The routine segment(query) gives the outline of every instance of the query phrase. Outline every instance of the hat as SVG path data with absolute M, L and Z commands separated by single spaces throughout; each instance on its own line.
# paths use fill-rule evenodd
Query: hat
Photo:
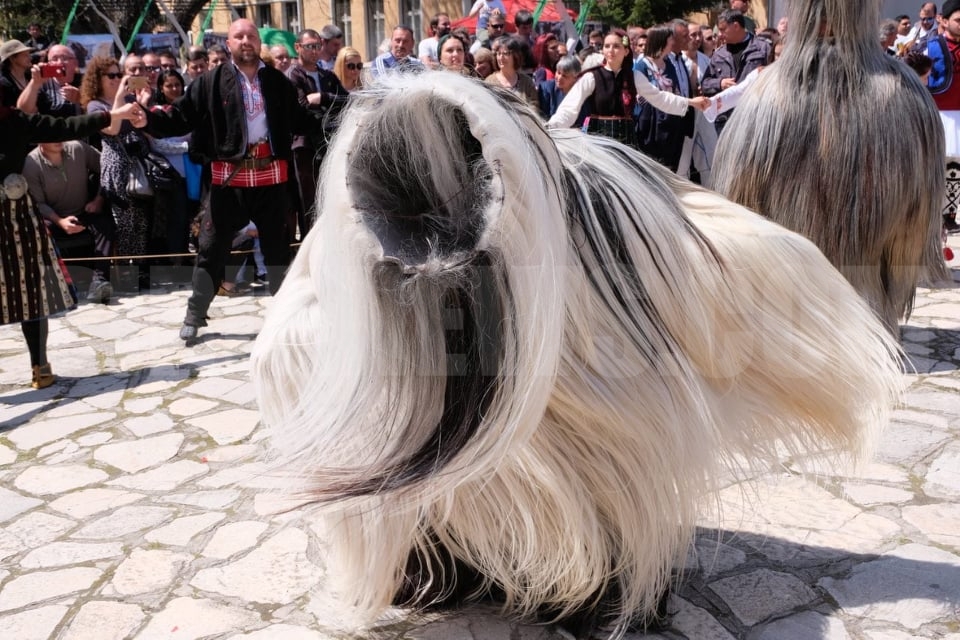
M 960 10 L 960 0 L 947 0 L 943 5 L 941 13 L 944 19 L 948 19 L 953 13 Z
M 13 39 L 4 42 L 0 47 L 0 63 L 4 62 L 13 56 L 23 52 L 32 52 L 36 49 L 24 45 L 21 41 Z

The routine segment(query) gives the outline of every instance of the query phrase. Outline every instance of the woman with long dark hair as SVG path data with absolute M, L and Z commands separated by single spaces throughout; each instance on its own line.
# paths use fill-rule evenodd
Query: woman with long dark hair
M 133 119 L 141 126 L 145 123 L 141 106 L 133 104 L 90 115 L 60 118 L 36 114 L 27 115 L 18 110 L 3 106 L 0 99 L 0 134 L 4 151 L 0 156 L 0 324 L 20 323 L 29 350 L 32 373 L 31 387 L 38 389 L 50 386 L 55 379 L 45 351 L 49 317 L 72 307 L 75 303 L 74 295 L 61 268 L 48 233 L 34 207 L 27 190 L 27 182 L 20 172 L 32 144 L 42 142 L 55 142 L 81 138 L 118 122 Z
M 603 43 L 604 64 L 583 72 L 548 123 L 548 127 L 557 128 L 571 127 L 575 123 L 585 103 L 589 111 L 588 132 L 607 135 L 632 146 L 638 145 L 634 115 L 640 97 L 668 113 L 683 115 L 691 105 L 702 110 L 710 103 L 705 97 L 689 99 L 671 92 L 658 89 L 642 75 L 634 72 L 627 58 L 630 51 L 629 39 L 624 31 L 614 28 L 605 37 Z

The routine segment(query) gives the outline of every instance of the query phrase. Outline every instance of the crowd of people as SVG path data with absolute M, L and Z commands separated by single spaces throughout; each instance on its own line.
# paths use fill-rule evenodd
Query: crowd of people
M 731 0 L 714 27 L 680 18 L 661 25 L 591 32 L 580 39 L 565 12 L 553 30 L 535 30 L 534 15 L 522 10 L 509 17 L 496 2 L 479 0 L 472 10 L 479 17 L 475 34 L 452 26 L 451 16 L 437 13 L 429 22 L 430 35 L 418 43 L 411 28 L 397 25 L 372 61 L 344 43 L 344 33 L 334 25 L 298 32 L 293 48 L 262 45 L 254 23 L 240 19 L 231 25 L 225 46 L 187 46 L 181 51 L 134 51 L 120 58 L 93 57 L 80 75 L 76 53 L 68 46 L 43 42 L 32 34 L 28 41 L 9 40 L 0 44 L 2 106 L 5 120 L 39 116 L 62 119 L 101 113 L 100 127 L 73 125 L 74 141 L 40 127 L 30 142 L 40 143 L 4 172 L 24 176 L 30 202 L 56 242 L 66 247 L 75 236 L 86 237 L 95 259 L 89 263 L 86 299 L 104 304 L 112 298 L 111 265 L 119 255 L 140 265 L 140 287 L 148 287 L 152 266 L 194 264 L 193 291 L 180 337 L 194 341 L 215 295 L 234 296 L 251 284 L 277 289 L 290 258 L 290 246 L 310 231 L 320 165 L 339 113 L 353 92 L 375 82 L 383 73 L 461 73 L 512 93 L 541 114 L 547 127 L 576 127 L 630 144 L 679 174 L 709 186 L 710 151 L 725 126 L 741 89 L 778 58 L 789 35 L 787 20 L 760 31 L 749 16 L 749 0 Z M 960 48 L 960 11 L 955 29 L 926 2 L 915 26 L 904 16 L 880 26 L 880 44 L 923 74 L 933 65 L 926 47 L 932 35 L 944 33 L 951 53 Z M 155 187 L 148 196 L 131 190 L 130 177 L 142 163 Z M 238 245 L 257 249 L 247 271 L 229 252 Z M 46 317 L 54 306 L 3 321 Z M 956 229 L 954 218 L 946 215 L 945 226 Z

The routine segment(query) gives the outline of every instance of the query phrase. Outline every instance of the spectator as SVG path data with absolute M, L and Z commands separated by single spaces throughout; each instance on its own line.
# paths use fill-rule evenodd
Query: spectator
M 709 59 L 713 54 L 716 48 L 716 38 L 715 31 L 712 27 L 704 26 L 701 29 L 701 52 L 705 54 Z
M 29 189 L 29 193 L 40 216 L 49 226 L 55 242 L 59 244 L 72 236 L 86 236 L 93 245 L 93 252 L 99 259 L 92 263 L 92 272 L 86 300 L 107 305 L 114 291 L 109 281 L 110 265 L 115 229 L 112 217 L 99 190 L 100 153 L 86 143 L 78 141 L 40 143 L 27 157 L 23 170 Z M 91 197 L 91 184 L 95 185 Z
M 190 223 L 198 206 L 198 202 L 189 200 L 186 181 L 187 167 L 187 155 L 191 134 L 164 138 L 149 137 L 149 142 L 152 150 L 164 156 L 177 175 L 172 177 L 174 183 L 170 189 L 160 190 L 155 194 L 154 219 L 154 229 L 163 234 L 163 246 L 159 248 L 165 253 L 184 254 L 188 252 Z M 161 71 L 158 81 L 159 91 L 156 102 L 157 108 L 163 109 L 172 104 L 185 94 L 185 81 L 181 74 L 175 69 Z M 171 263 L 176 266 L 183 264 L 184 258 L 179 256 L 171 259 Z
M 744 27 L 747 32 L 753 36 L 756 32 L 756 25 L 754 20 L 748 15 L 750 3 L 750 0 L 732 0 L 728 3 L 731 10 L 738 11 L 744 16 Z
M 482 47 L 493 50 L 493 42 L 498 38 L 506 34 L 506 21 L 505 14 L 497 10 L 490 15 L 488 25 L 482 32 L 478 29 L 476 38 L 470 49 L 470 53 L 475 56 L 478 49 Z
M 430 28 L 430 37 L 423 39 L 420 43 L 418 49 L 418 56 L 420 61 L 428 67 L 436 69 L 440 66 L 438 46 L 440 38 L 450 33 L 452 24 L 449 15 L 445 13 L 437 13 L 431 19 L 429 24 Z
M 480 47 L 473 53 L 474 63 L 474 70 L 477 76 L 481 79 L 485 79 L 491 75 L 495 70 L 496 63 L 493 51 L 485 47 Z
M 727 10 L 720 15 L 717 28 L 724 34 L 725 44 L 715 51 L 701 87 L 705 96 L 712 96 L 734 85 L 754 70 L 769 63 L 772 58 L 772 48 L 769 42 L 753 36 L 746 30 L 744 16 L 739 11 Z M 721 133 L 732 111 L 719 115 L 715 124 L 718 134 Z
M 564 97 L 569 93 L 581 71 L 581 65 L 579 59 L 574 56 L 564 56 L 558 60 L 553 78 L 545 81 L 538 88 L 538 95 L 541 114 L 548 119 L 555 114 Z M 581 114 L 574 123 L 574 126 L 581 126 L 585 114 Z
M 342 87 L 348 92 L 362 89 L 364 85 L 364 80 L 363 76 L 364 64 L 360 52 L 352 47 L 347 46 L 340 49 L 334 67 L 334 73 L 340 82 Z
M 296 180 L 290 186 L 295 187 L 291 211 L 297 218 L 288 220 L 288 238 L 294 241 L 294 227 L 298 225 L 300 239 L 304 239 L 312 224 L 316 191 L 316 177 L 325 154 L 327 138 L 336 120 L 335 116 L 346 102 L 347 92 L 333 71 L 326 71 L 319 66 L 319 56 L 323 46 L 321 34 L 311 29 L 305 29 L 298 34 L 295 48 L 298 53 L 299 64 L 290 67 L 286 75 L 295 88 L 300 106 L 318 115 L 324 115 L 325 129 L 312 136 L 300 135 L 294 137 L 292 147 Z
M 544 82 L 553 79 L 556 65 L 559 59 L 558 49 L 559 47 L 559 42 L 556 36 L 551 33 L 538 36 L 533 48 L 533 54 L 536 65 L 533 76 L 535 85 L 538 87 Z
M 152 212 L 152 202 L 131 197 L 127 191 L 128 178 L 131 172 L 131 157 L 145 157 L 150 148 L 144 135 L 126 121 L 112 121 L 110 126 L 101 129 L 101 191 L 105 196 L 116 226 L 115 252 L 121 255 L 138 256 L 145 255 Z M 88 65 L 81 87 L 81 104 L 88 114 L 119 109 L 130 94 L 128 87 L 130 76 L 125 76 L 120 70 L 120 65 L 115 58 L 94 57 Z M 140 284 L 149 287 L 148 272 L 144 264 L 140 266 Z
M 157 92 L 159 88 L 158 83 L 159 75 L 162 69 L 159 55 L 151 51 L 145 51 L 141 57 L 144 71 L 147 76 L 149 85 L 152 91 Z
M 340 49 L 343 45 L 343 34 L 342 30 L 334 25 L 327 25 L 319 31 L 320 41 L 320 45 L 317 62 L 317 66 L 326 71 L 332 71 L 337 56 Z
M 31 143 L 80 138 L 96 130 L 126 119 L 136 119 L 142 125 L 142 108 L 138 105 L 125 105 L 106 114 L 60 118 L 35 114 L 31 116 L 5 106 L 7 100 L 0 95 L 0 137 L 3 141 L 3 152 L 0 156 L 0 182 L 5 183 L 5 197 L 0 200 L 0 237 L 4 250 L 0 252 L 0 273 L 19 273 L 20 277 L 0 288 L 0 324 L 20 323 L 29 352 L 32 374 L 31 388 L 40 389 L 53 385 L 55 378 L 46 354 L 49 317 L 73 307 L 74 300 L 58 261 L 48 234 L 41 226 L 28 198 L 26 180 L 15 175 L 22 169 Z M 0 94 L 7 89 L 0 85 Z
M 206 73 L 209 67 L 209 60 L 207 52 L 204 49 L 191 47 L 187 54 L 186 69 L 186 74 L 184 78 L 188 86 L 196 79 Z
M 534 108 L 538 107 L 538 96 L 536 88 L 531 77 L 521 72 L 521 66 L 523 62 L 521 41 L 513 36 L 503 36 L 494 42 L 494 53 L 496 65 L 496 70 L 484 80 L 489 84 L 511 91 Z
M 228 62 L 230 59 L 229 51 L 222 45 L 215 43 L 210 46 L 207 50 L 208 64 L 208 69 L 215 68 L 221 64 Z
M 469 75 L 470 71 L 466 64 L 466 46 L 459 36 L 452 34 L 448 34 L 440 38 L 438 46 L 438 52 L 440 65 L 440 69 Z
M 39 65 L 36 72 L 31 74 L 31 80 L 18 99 L 16 107 L 28 114 L 39 113 L 61 117 L 66 117 L 81 114 L 80 99 L 80 90 L 75 84 L 77 69 L 77 57 L 70 47 L 57 44 L 47 50 L 48 64 L 60 66 L 63 74 L 44 80 Z
M 175 70 L 180 71 L 181 68 L 177 61 L 176 55 L 169 51 L 163 51 L 159 53 L 160 65 L 163 70 Z
M 508 13 L 502 0 L 476 0 L 467 16 L 470 17 L 477 16 L 476 33 L 476 41 L 490 48 L 486 43 L 504 34 L 504 31 L 487 33 L 491 31 L 490 26 L 491 19 L 495 14 L 504 20 L 500 24 L 505 24 L 505 17 Z
M 27 27 L 28 37 L 24 44 L 32 49 L 39 54 L 46 50 L 50 45 L 50 41 L 44 34 L 41 25 L 37 23 L 32 23 Z
M 879 27 L 879 44 L 889 56 L 896 56 L 898 52 L 895 47 L 895 43 L 897 35 L 897 23 L 892 20 L 883 20 Z
M 375 79 L 390 70 L 401 71 L 416 71 L 424 69 L 424 65 L 415 57 L 411 56 L 414 46 L 414 38 L 412 28 L 401 24 L 394 29 L 390 41 L 390 48 L 388 52 L 380 55 L 373 61 L 372 74 Z
M 281 44 L 277 44 L 270 47 L 269 51 L 273 59 L 273 66 L 284 73 L 291 67 L 291 57 L 286 46 Z
M 25 89 L 30 79 L 29 73 L 32 66 L 32 60 L 31 55 L 34 49 L 17 40 L 6 40 L 0 47 L 0 91 L 2 91 L 3 106 L 12 107 L 16 106 L 19 96 Z

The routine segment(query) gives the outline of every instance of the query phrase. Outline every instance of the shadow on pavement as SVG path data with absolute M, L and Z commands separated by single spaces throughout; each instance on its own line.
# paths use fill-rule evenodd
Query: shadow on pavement
M 179 364 L 165 364 L 114 373 L 110 372 L 82 378 L 76 377 L 58 376 L 57 381 L 51 387 L 41 390 L 26 389 L 22 392 L 4 396 L 3 403 L 10 406 L 38 405 L 11 418 L 0 427 L 0 433 L 10 431 L 55 408 L 59 410 L 79 400 L 86 400 L 117 391 L 131 390 L 143 385 L 158 382 L 177 382 L 196 377 L 198 370 L 205 367 L 249 358 L 249 354 L 234 354 Z M 256 334 L 243 334 L 234 338 L 254 339 Z M 211 337 L 228 338 L 225 334 L 211 334 Z M 94 403 L 91 408 L 98 406 Z

